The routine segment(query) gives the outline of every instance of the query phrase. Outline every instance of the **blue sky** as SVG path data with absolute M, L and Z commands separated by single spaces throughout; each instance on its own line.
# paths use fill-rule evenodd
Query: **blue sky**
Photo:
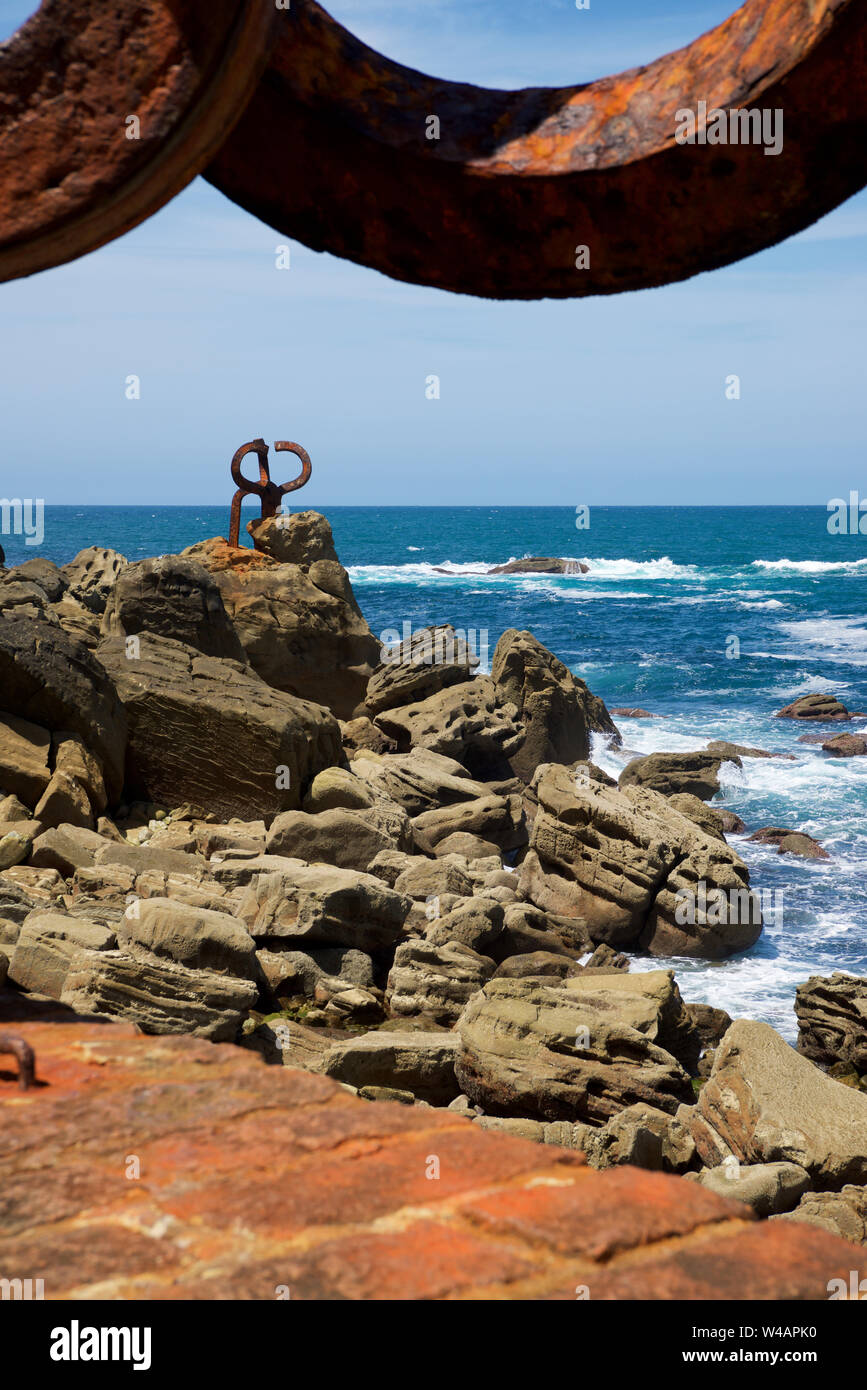
M 659 290 L 569 302 L 494 303 L 406 285 L 293 243 L 291 271 L 275 270 L 276 235 L 199 179 L 154 218 L 83 260 L 0 287 L 2 333 L 0 495 L 40 496 L 50 503 L 223 503 L 231 496 L 228 462 L 239 443 L 258 435 L 299 440 L 313 457 L 313 480 L 297 500 L 317 504 L 476 504 L 818 503 L 867 485 L 864 466 L 867 194 L 862 194 L 791 241 L 734 266 Z M 652 59 L 714 25 L 731 10 L 725 3 L 672 0 L 654 11 L 634 0 L 594 0 L 585 12 L 565 0 L 333 0 L 329 10 L 363 38 L 396 59 L 440 75 L 496 87 L 584 81 Z M 34 6 L 0 0 L 0 37 L 12 32 Z M 124 380 L 133 372 L 141 378 L 141 400 L 125 399 Z M 727 374 L 741 376 L 741 400 L 725 400 Z M 441 377 L 441 399 L 424 397 L 429 373 Z

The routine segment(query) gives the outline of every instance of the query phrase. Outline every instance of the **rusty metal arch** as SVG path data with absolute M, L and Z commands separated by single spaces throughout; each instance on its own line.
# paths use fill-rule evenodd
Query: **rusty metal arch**
M 498 92 L 429 78 L 390 61 L 357 40 L 312 0 L 292 0 L 291 9 L 279 12 L 270 0 L 141 0 L 149 35 L 130 33 L 129 7 L 120 0 L 70 0 L 62 5 L 64 37 L 58 34 L 61 0 L 46 0 L 40 13 L 0 51 L 0 194 L 7 214 L 0 235 L 0 277 L 8 278 L 66 260 L 118 235 L 164 202 L 202 167 L 212 184 L 281 233 L 411 282 L 497 298 L 570 297 L 656 286 L 737 260 L 783 239 L 828 211 L 867 183 L 867 0 L 753 0 L 691 45 L 650 65 L 579 87 Z M 710 107 L 783 109 L 785 146 L 775 157 L 754 145 L 680 145 L 674 140 L 677 110 Z M 148 161 L 118 152 L 114 137 L 135 90 L 163 119 Z M 99 39 L 80 48 L 67 35 L 74 15 Z M 72 130 L 79 143 L 61 159 L 51 135 Z M 101 79 L 110 93 L 109 118 L 91 105 Z M 429 115 L 440 118 L 440 140 L 425 138 Z M 589 268 L 576 269 L 576 247 L 589 246 Z M 164 56 L 180 53 L 182 81 Z
M 270 51 L 278 13 L 268 0 L 97 0 L 44 0 L 40 8 L 0 50 L 0 280 L 27 275 L 81 256 L 131 229 L 161 207 L 197 175 L 223 143 L 256 86 Z M 127 138 L 136 133 L 127 118 L 139 117 L 139 138 Z

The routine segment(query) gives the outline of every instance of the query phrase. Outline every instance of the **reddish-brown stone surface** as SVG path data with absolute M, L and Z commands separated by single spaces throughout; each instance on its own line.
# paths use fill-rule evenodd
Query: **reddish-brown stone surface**
M 576 1154 L 482 1131 L 448 1111 L 363 1102 L 319 1075 L 265 1066 L 252 1052 L 184 1037 L 145 1038 L 126 1026 L 43 1019 L 13 1024 L 36 1050 L 38 1085 L 20 1093 L 13 1058 L 0 1057 L 0 1275 L 45 1280 L 45 1298 L 199 1299 L 514 1299 L 826 1299 L 828 1279 L 846 1275 L 860 1252 L 817 1228 L 787 1223 L 755 1223 L 747 1209 L 677 1178 L 625 1168 L 597 1174 Z

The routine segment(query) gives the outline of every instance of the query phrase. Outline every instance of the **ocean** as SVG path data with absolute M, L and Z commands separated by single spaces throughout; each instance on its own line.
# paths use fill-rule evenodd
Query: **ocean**
M 529 629 L 611 706 L 642 706 L 653 719 L 619 721 L 625 744 L 620 753 L 597 748 L 597 761 L 615 776 L 632 754 L 700 748 L 715 738 L 797 755 L 795 761 L 755 759 L 724 767 L 721 804 L 739 813 L 750 831 L 769 824 L 806 831 L 832 855 L 829 861 L 803 861 L 733 835 L 729 838 L 749 867 L 754 888 L 780 893 L 782 908 L 750 953 L 723 963 L 637 960 L 634 968 L 674 967 L 684 998 L 725 1008 L 733 1016 L 765 1020 L 791 1041 L 795 1039 L 794 994 L 798 982 L 837 970 L 867 976 L 867 758 L 834 759 L 796 740 L 816 727 L 774 719 L 774 711 L 804 692 L 832 691 L 852 710 L 867 710 L 867 536 L 829 533 L 825 507 L 593 507 L 587 529 L 577 529 L 575 508 L 565 507 L 323 507 L 362 610 L 375 634 L 445 621 L 475 634 L 489 665 L 497 639 L 509 627 Z M 115 548 L 132 560 L 178 550 L 210 535 L 228 533 L 228 507 L 152 507 L 46 507 L 44 543 L 26 547 L 22 536 L 0 535 L 8 566 L 40 554 L 61 563 L 91 543 Z M 488 576 L 478 571 L 528 554 L 584 560 L 589 573 L 563 576 Z M 291 510 L 312 508 L 305 498 Z

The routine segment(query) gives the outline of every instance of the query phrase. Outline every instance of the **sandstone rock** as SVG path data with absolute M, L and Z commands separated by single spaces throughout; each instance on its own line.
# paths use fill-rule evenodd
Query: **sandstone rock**
M 68 595 L 73 597 L 87 609 L 98 614 L 102 614 L 119 576 L 128 564 L 126 558 L 115 551 L 94 545 L 79 552 L 72 561 L 62 567 L 61 574 L 66 583 Z
M 589 573 L 589 566 L 582 561 L 552 557 L 524 557 L 492 568 L 486 571 L 490 574 L 530 573 L 575 575 Z
M 344 947 L 314 948 L 307 951 L 261 948 L 256 951 L 257 960 L 271 993 L 277 1000 L 300 997 L 313 998 L 317 986 L 324 980 L 330 980 L 336 988 L 360 987 L 369 989 L 374 983 L 374 966 L 370 955 L 357 949 Z M 271 946 L 276 947 L 280 942 L 272 941 Z
M 304 951 L 316 946 L 345 946 L 368 952 L 391 946 L 402 939 L 410 902 L 409 898 L 384 886 L 380 881 L 369 875 L 333 867 L 301 865 L 286 872 L 261 873 L 249 887 L 237 914 L 257 942 L 278 937 L 282 944 L 297 943 Z
M 99 924 L 58 912 L 33 912 L 24 922 L 10 960 L 8 977 L 23 990 L 60 999 L 72 958 L 81 947 L 102 951 L 114 945 L 114 934 Z
M 352 772 L 368 783 L 372 788 L 404 808 L 412 818 L 430 809 L 448 806 L 464 800 L 473 800 L 487 795 L 490 789 L 482 782 L 473 780 L 467 771 L 459 762 L 426 749 L 416 748 L 407 754 L 384 756 L 365 754 L 350 763 Z
M 510 629 L 499 639 L 492 661 L 492 680 L 501 703 L 515 705 L 524 734 L 519 748 L 510 752 L 509 761 L 514 773 L 529 784 L 539 765 L 548 762 L 569 764 L 588 757 L 592 732 L 605 734 L 613 744 L 619 744 L 620 736 L 604 704 L 529 632 Z
M 11 569 L 1 581 L 3 585 L 20 582 L 36 584 L 44 593 L 49 602 L 53 603 L 59 601 L 68 585 L 63 572 L 50 560 L 40 557 L 34 557 Z
M 727 1164 L 714 1168 L 704 1168 L 693 1176 L 695 1181 L 720 1195 L 744 1202 L 754 1210 L 759 1217 L 766 1217 L 789 1211 L 797 1205 L 810 1184 L 809 1174 L 796 1164 L 787 1162 L 761 1164 Z
M 648 995 L 574 992 L 582 976 L 555 982 L 537 979 L 493 979 L 467 1005 L 457 1025 L 462 1045 L 455 1071 L 462 1090 L 490 1113 L 553 1120 L 583 1120 L 602 1125 L 619 1110 L 640 1101 L 670 1113 L 693 1096 L 687 1075 L 672 1055 L 654 1043 L 648 1033 L 659 1021 L 652 999 Z M 621 1012 L 633 1022 L 622 1022 Z
M 51 737 L 55 770 L 70 775 L 83 787 L 95 815 L 100 815 L 107 808 L 107 797 L 102 767 L 97 759 L 78 735 L 69 731 L 58 731 Z
M 392 815 L 384 814 L 375 807 L 360 811 L 337 808 L 312 814 L 300 811 L 286 812 L 276 817 L 266 838 L 266 851 L 270 854 L 299 858 L 309 863 L 324 863 L 365 872 L 372 860 L 383 850 L 406 850 L 411 844 L 410 824 L 406 813 L 394 806 Z
M 867 1097 L 831 1079 L 786 1044 L 767 1024 L 741 1020 L 734 1023 L 717 1049 L 713 1070 L 700 1092 L 691 1127 L 698 1151 L 708 1166 L 716 1166 L 728 1151 L 745 1163 L 793 1162 L 808 1171 L 813 1188 L 836 1191 L 848 1183 L 867 1183 Z
M 688 1130 L 681 1120 L 640 1101 L 614 1114 L 602 1128 L 589 1130 L 582 1145 L 590 1164 L 599 1170 L 625 1164 L 651 1171 L 685 1173 L 695 1159 L 695 1147 Z
M 528 903 L 517 903 L 505 906 L 504 931 L 492 948 L 492 954 L 498 962 L 515 955 L 538 951 L 564 955 L 571 960 L 593 948 L 583 921 L 546 913 Z
M 795 1008 L 799 1029 L 797 1051 L 823 1066 L 830 1066 L 838 1062 L 848 1062 L 859 1075 L 867 1073 L 867 980 L 836 971 L 829 977 L 812 977 L 804 984 L 799 985 L 796 992 Z
M 721 823 L 723 831 L 726 833 L 741 834 L 746 830 L 746 826 L 744 822 L 738 815 L 731 811 L 721 807 L 713 807 L 713 814 Z
M 491 947 L 503 931 L 504 910 L 500 903 L 488 898 L 474 897 L 455 906 L 449 911 L 434 920 L 426 933 L 426 940 L 433 945 L 445 945 L 450 941 L 456 941 L 468 946 L 480 954 L 489 956 Z
M 128 910 L 118 928 L 118 944 L 138 959 L 150 962 L 166 959 L 192 969 L 207 969 L 252 979 L 256 977 L 255 943 L 241 922 L 227 913 L 190 907 L 169 899 L 148 898 L 134 904 L 135 912 Z
M 500 861 L 500 849 L 498 845 L 467 832 L 453 832 L 438 842 L 432 851 L 435 857 L 459 856 L 467 860 L 469 864 L 491 856 Z M 501 892 L 507 890 L 496 890 Z
M 821 744 L 824 751 L 836 757 L 844 757 L 863 756 L 867 755 L 867 739 L 851 734 L 841 734 Z
M 26 821 L 30 818 L 30 810 L 16 795 L 8 795 L 0 798 L 0 824 L 4 825 L 15 822 Z
M 58 828 L 61 824 L 94 829 L 94 815 L 86 790 L 75 777 L 57 768 L 52 774 L 49 782 L 34 810 L 34 817 L 47 828 Z
M 421 629 L 388 648 L 388 659 L 381 660 L 370 679 L 364 699 L 365 708 L 371 717 L 390 709 L 418 703 L 450 686 L 469 681 L 480 661 L 464 633 L 457 633 L 449 624 Z
M 80 950 L 72 957 L 60 1001 L 78 1013 L 108 1016 L 133 1022 L 146 1034 L 190 1033 L 214 1042 L 234 1042 L 246 1011 L 255 1003 L 257 990 L 250 981 L 203 969 L 188 969 L 173 963 L 147 963 L 119 952 Z
M 458 1035 L 446 1032 L 415 1032 L 377 1031 L 332 1045 L 324 1060 L 323 1069 L 325 1074 L 359 1089 L 372 1086 L 409 1091 L 412 1096 L 438 1106 L 448 1105 L 459 1092 L 454 1069 L 459 1043 Z
M 483 780 L 510 775 L 510 756 L 521 744 L 523 734 L 513 705 L 502 702 L 492 680 L 484 675 L 450 686 L 429 696 L 421 702 L 387 710 L 376 716 L 376 725 L 396 741 L 401 752 L 414 748 L 424 748 L 458 761 L 474 776 Z
M 651 718 L 656 717 L 651 713 L 639 707 L 620 707 L 609 710 L 612 717 L 627 718 Z
M 28 718 L 47 730 L 68 730 L 80 735 L 89 749 L 100 759 L 110 800 L 118 798 L 122 783 L 127 730 L 125 715 L 112 681 L 101 664 L 84 646 L 58 627 L 36 620 L 17 618 L 0 624 L 0 700 L 4 714 Z
M 96 853 L 105 848 L 107 842 L 98 833 L 83 827 L 66 825 L 45 831 L 33 840 L 29 862 L 33 868 L 56 869 L 63 877 L 70 877 L 77 869 L 90 867 L 94 864 Z
M 826 722 L 840 722 L 849 720 L 852 716 L 843 704 L 830 694 L 814 693 L 800 697 L 776 713 L 776 717 L 781 718 L 820 720 Z
M 0 786 L 6 795 L 19 796 L 29 809 L 33 808 L 47 787 L 50 779 L 48 764 L 50 737 L 46 730 L 28 720 L 11 715 L 0 716 Z M 0 687 L 0 704 L 3 698 Z
M 244 649 L 224 606 L 219 586 L 213 576 L 196 560 L 176 555 L 165 555 L 126 565 L 118 576 L 105 610 L 102 626 L 103 636 L 116 638 L 140 634 L 174 639 L 206 656 L 227 658 L 246 664 Z
M 456 941 L 449 941 L 442 945 L 433 945 L 426 941 L 408 940 L 397 946 L 386 989 L 386 1003 L 389 1010 L 396 1017 L 412 1016 L 450 1027 L 456 1023 L 465 1005 L 491 976 L 495 968 L 493 960 Z
M 701 1003 L 686 1003 L 685 1009 L 699 1038 L 702 1049 L 713 1047 L 722 1040 L 733 1021 L 726 1011 Z
M 854 1244 L 867 1245 L 867 1188 L 856 1185 L 847 1185 L 839 1192 L 810 1192 L 805 1194 L 795 1209 L 774 1219 L 806 1223 L 822 1228 Z M 841 1268 L 839 1272 L 846 1284 L 850 1284 L 848 1272 Z M 863 1288 L 858 1277 L 860 1294 Z
M 526 823 L 521 798 L 516 795 L 507 797 L 492 795 L 464 802 L 424 812 L 412 820 L 412 832 L 416 844 L 424 853 L 434 853 L 441 841 L 456 834 L 465 834 L 493 844 L 497 848 L 504 851 L 515 850 L 525 845 L 528 839 Z
M 561 980 L 567 976 L 581 973 L 582 966 L 567 956 L 543 950 L 511 955 L 497 966 L 493 978 L 524 979 L 551 976 Z
M 768 845 L 776 845 L 780 854 L 792 854 L 811 859 L 827 859 L 831 857 L 815 839 L 807 834 L 778 827 L 763 827 L 749 836 L 749 840 Z
M 566 768 L 550 766 L 541 768 L 533 785 L 540 803 L 531 838 L 531 848 L 521 866 L 519 880 L 521 894 L 547 912 L 576 918 L 593 941 L 621 947 L 637 944 L 650 954 L 720 959 L 752 946 L 762 931 L 757 900 L 750 894 L 747 868 L 731 848 L 708 836 L 656 792 L 633 786 L 617 790 L 592 779 L 574 779 Z
M 298 806 L 307 785 L 318 771 L 339 760 L 339 728 L 327 710 L 272 689 L 239 663 L 204 656 L 170 638 L 141 635 L 139 659 L 129 660 L 121 638 L 102 641 L 98 654 L 115 679 L 130 724 L 126 782 L 136 796 L 171 805 L 183 800 L 205 812 L 250 819 Z
M 396 891 L 418 901 L 431 897 L 452 894 L 464 897 L 472 895 L 472 883 L 466 872 L 466 864 L 456 859 L 444 858 L 437 860 L 417 860 L 400 874 L 394 885 Z
M 655 753 L 633 760 L 622 772 L 619 779 L 619 787 L 642 786 L 668 797 L 678 793 L 691 795 L 701 800 L 709 800 L 720 791 L 719 771 L 724 761 L 730 761 L 740 768 L 742 762 L 736 757 L 729 758 L 700 751 L 681 753 Z
M 0 872 L 20 863 L 28 857 L 34 836 L 23 833 L 18 829 L 0 826 Z
M 177 875 L 200 879 L 208 867 L 202 856 L 174 850 L 152 848 L 148 846 L 103 841 L 95 850 L 94 862 L 100 866 L 121 866 L 132 870 L 135 875 L 150 873 Z
M 709 836 L 725 843 L 724 823 L 720 814 L 694 795 L 686 793 L 677 793 L 669 797 L 670 804 L 681 813 L 693 821 Z
M 250 1028 L 252 1020 L 248 1019 L 243 1026 L 242 1033 L 238 1040 L 238 1046 L 258 1053 L 267 1064 L 320 1073 L 331 1042 L 329 1036 L 320 1029 L 311 1028 L 291 1020 L 277 1020 L 263 1021 Z
M 225 606 L 255 671 L 267 684 L 296 697 L 324 705 L 340 717 L 349 719 L 364 696 L 367 683 L 379 658 L 380 645 L 360 613 L 346 573 L 337 558 L 328 521 L 317 513 L 305 512 L 254 524 L 257 543 L 299 556 L 297 561 L 283 563 L 267 554 L 228 546 L 223 539 L 212 539 L 190 547 L 182 553 L 204 564 L 219 584 Z
M 348 753 L 366 751 L 376 753 L 390 753 L 397 752 L 397 743 L 377 728 L 367 716 L 360 716 L 348 721 L 340 721 L 344 751 Z
M 391 805 L 397 805 L 375 791 L 365 780 L 346 768 L 336 766 L 325 769 L 315 777 L 304 799 L 302 810 L 311 814 L 336 809 L 365 810 L 375 806 L 379 799 Z

